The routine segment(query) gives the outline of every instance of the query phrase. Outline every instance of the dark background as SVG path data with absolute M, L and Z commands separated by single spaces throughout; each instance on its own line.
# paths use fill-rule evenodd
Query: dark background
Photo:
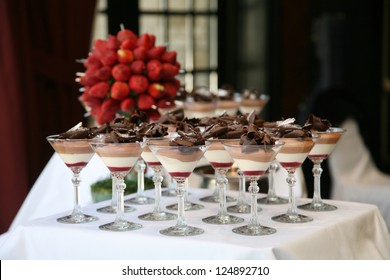
M 383 152 L 384 140 L 389 130 L 387 116 L 382 114 L 389 108 L 388 101 L 384 103 L 383 78 L 383 65 L 390 62 L 384 60 L 383 52 L 390 52 L 383 49 L 384 38 L 384 0 L 301 0 L 295 1 L 281 0 L 221 1 L 219 3 L 219 44 L 218 71 L 220 84 L 229 83 L 236 88 L 257 87 L 256 81 L 251 82 L 240 74 L 259 70 L 254 56 L 251 68 L 241 62 L 247 45 L 258 43 L 258 29 L 262 28 L 266 35 L 265 89 L 271 98 L 263 115 L 267 120 L 295 117 L 302 124 L 311 112 L 328 119 L 336 126 L 347 117 L 353 117 L 358 120 L 364 140 L 380 170 L 389 173 L 389 155 Z M 28 192 L 41 172 L 53 152 L 45 139 L 47 135 L 66 130 L 84 118 L 84 110 L 79 101 L 78 85 L 74 80 L 76 71 L 83 71 L 83 67 L 74 60 L 85 57 L 89 50 L 95 0 L 72 0 L 60 1 L 38 0 L 0 0 L 0 129 L 2 133 L 0 140 L 1 153 L 0 170 L 0 232 L 6 231 Z M 109 33 L 117 33 L 120 22 L 133 31 L 138 31 L 138 10 L 137 1 L 109 0 L 107 12 L 109 16 Z M 244 19 L 252 9 L 259 9 L 259 15 L 266 15 L 266 26 L 247 26 Z M 322 187 L 324 197 L 328 197 L 331 184 L 325 163 Z M 311 180 L 310 165 L 306 162 L 304 168 L 307 180 Z M 243 41 L 242 34 L 244 30 L 251 35 L 251 41 Z

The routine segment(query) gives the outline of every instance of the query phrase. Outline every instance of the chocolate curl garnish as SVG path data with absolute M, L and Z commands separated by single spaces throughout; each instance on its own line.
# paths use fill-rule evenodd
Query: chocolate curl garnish
M 324 131 L 328 130 L 331 126 L 331 123 L 326 119 L 321 119 L 321 118 L 314 115 L 315 114 L 310 114 L 309 119 L 308 119 L 303 127 L 303 128 L 308 129 L 315 131 Z
M 141 126 L 138 131 L 138 135 L 139 134 L 148 138 L 156 138 L 164 136 L 168 134 L 167 129 L 168 131 L 168 128 L 158 123 L 149 123 L 151 124 L 146 124 Z
M 181 121 L 185 118 L 183 117 L 185 117 L 183 108 L 177 108 L 170 110 L 166 113 L 162 115 L 158 121 L 159 123 L 166 124 L 176 124 L 176 122 Z
M 79 122 L 79 123 L 67 131 L 59 134 L 59 137 L 63 139 L 90 139 L 94 137 L 95 135 L 92 128 L 83 127 L 81 122 Z

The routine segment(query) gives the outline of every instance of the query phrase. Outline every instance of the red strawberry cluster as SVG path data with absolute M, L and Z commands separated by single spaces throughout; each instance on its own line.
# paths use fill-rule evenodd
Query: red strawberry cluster
M 180 65 L 176 60 L 177 53 L 173 51 L 168 51 L 165 46 L 155 46 L 155 36 L 151 34 L 144 34 L 139 37 L 130 30 L 124 29 L 118 32 L 116 36 L 110 34 L 107 40 L 95 39 L 93 49 L 84 62 L 86 70 L 83 76 L 77 81 L 84 86 L 84 91 L 80 98 L 81 102 L 90 109 L 90 113 L 95 117 L 98 124 L 102 124 L 112 121 L 118 113 L 132 114 L 136 109 L 145 112 L 151 119 L 160 117 L 157 108 L 167 108 L 172 106 L 181 82 L 174 77 L 179 73 Z

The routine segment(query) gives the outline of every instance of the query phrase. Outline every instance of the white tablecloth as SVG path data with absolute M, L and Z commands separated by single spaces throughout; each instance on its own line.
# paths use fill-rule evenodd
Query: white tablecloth
M 232 232 L 233 228 L 248 222 L 249 214 L 240 214 L 246 222 L 236 225 L 212 225 L 204 223 L 201 219 L 217 213 L 218 204 L 204 203 L 205 209 L 194 211 L 185 211 L 188 224 L 205 229 L 205 234 L 191 237 L 168 237 L 160 234 L 159 230 L 173 225 L 176 221 L 148 222 L 137 219 L 138 215 L 151 211 L 154 205 L 135 206 L 137 211 L 125 214 L 128 220 L 142 224 L 142 229 L 128 232 L 109 232 L 98 230 L 99 225 L 113 221 L 115 215 L 98 213 L 94 210 L 109 202 L 91 204 L 85 208 L 85 212 L 99 216 L 99 221 L 87 224 L 77 225 L 59 224 L 55 218 L 69 213 L 62 213 L 29 221 L 18 225 L 4 237 L 0 247 L 0 259 L 163 259 L 355 259 L 390 259 L 390 237 L 383 219 L 376 206 L 351 202 L 330 201 L 340 209 L 330 212 L 302 212 L 313 217 L 314 221 L 303 224 L 285 224 L 272 221 L 271 217 L 285 212 L 288 205 L 260 205 L 263 209 L 259 214 L 259 219 L 262 224 L 276 228 L 277 232 L 273 235 L 252 237 L 239 235 Z M 198 202 L 198 198 L 211 193 L 211 190 L 199 189 L 191 189 L 191 201 Z M 164 205 L 176 202 L 175 198 L 162 197 Z M 308 199 L 298 199 L 299 203 L 307 203 Z M 229 195 L 235 196 L 237 192 L 229 192 Z

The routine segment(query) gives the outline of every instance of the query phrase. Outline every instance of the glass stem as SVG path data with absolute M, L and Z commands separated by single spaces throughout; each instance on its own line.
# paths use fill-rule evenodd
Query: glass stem
M 162 167 L 160 166 L 157 166 L 153 167 L 154 174 L 153 179 L 155 190 L 155 207 L 153 211 L 155 213 L 161 213 L 162 211 L 160 203 L 161 199 L 161 184 L 162 186 L 163 177 L 161 174 Z
M 267 199 L 270 200 L 275 200 L 276 198 L 275 186 L 274 183 L 275 173 L 278 166 L 275 162 L 272 162 L 269 168 L 268 185 L 268 190 Z
M 116 181 L 117 181 L 116 177 L 113 177 L 112 175 L 112 193 L 111 206 L 112 208 L 116 208 L 117 204 L 117 196 Z
M 295 175 L 295 169 L 289 169 L 287 170 L 288 174 L 287 178 L 286 180 L 289 187 L 289 207 L 287 211 L 287 215 L 295 217 L 298 216 L 297 209 L 296 201 L 295 198 L 294 187 L 296 182 Z
M 144 161 L 140 159 L 139 159 L 137 163 L 137 195 L 138 197 L 143 196 L 144 196 L 144 174 L 146 167 L 146 165 Z
M 250 180 L 249 191 L 251 194 L 251 217 L 249 221 L 249 226 L 258 226 L 259 224 L 258 220 L 257 203 L 257 194 L 259 191 L 259 187 L 257 182 L 258 178 L 259 177 L 251 177 Z
M 126 184 L 124 183 L 124 179 L 126 175 L 127 174 L 117 173 L 112 175 L 114 176 L 112 177 L 116 177 L 116 181 L 117 199 L 117 213 L 115 221 L 115 223 L 118 223 L 125 222 L 124 215 L 124 191 L 126 187 Z
M 187 207 L 191 207 L 191 203 L 188 196 L 189 194 L 188 188 L 189 188 L 188 178 L 187 178 L 184 183 L 185 190 L 184 197 L 184 203 L 185 207 L 187 204 Z
M 242 170 L 238 170 L 239 180 L 239 192 L 237 201 L 237 205 L 245 205 L 247 204 L 245 196 L 246 188 L 246 186 L 245 177 L 241 171 Z
M 186 190 L 185 191 L 185 186 L 186 178 L 180 177 L 175 179 L 177 183 L 177 189 L 176 189 L 178 200 L 178 215 L 177 222 L 176 226 L 183 227 L 187 225 L 185 219 L 185 211 L 184 198 Z
M 220 197 L 220 193 L 219 195 L 220 190 L 217 185 L 218 175 L 215 171 L 214 176 L 215 174 L 215 182 L 216 182 L 214 190 L 212 196 L 215 197 Z
M 228 170 L 223 168 L 219 168 L 215 170 L 216 176 L 216 186 L 219 190 L 219 207 L 220 205 L 218 216 L 227 216 L 226 197 L 226 190 L 228 182 L 228 179 L 226 178 L 226 174 Z
M 322 160 L 320 159 L 317 159 L 313 160 L 313 164 L 314 163 L 312 171 L 314 178 L 314 188 L 312 204 L 314 207 L 318 207 L 322 205 L 323 203 L 321 197 L 320 180 L 323 169 L 321 167 Z
M 79 186 L 81 182 L 80 176 L 81 168 L 72 168 L 73 174 L 72 181 L 74 189 L 74 207 L 72 212 L 72 216 L 77 217 L 77 216 L 81 216 L 83 215 L 81 211 L 80 202 L 80 197 Z

